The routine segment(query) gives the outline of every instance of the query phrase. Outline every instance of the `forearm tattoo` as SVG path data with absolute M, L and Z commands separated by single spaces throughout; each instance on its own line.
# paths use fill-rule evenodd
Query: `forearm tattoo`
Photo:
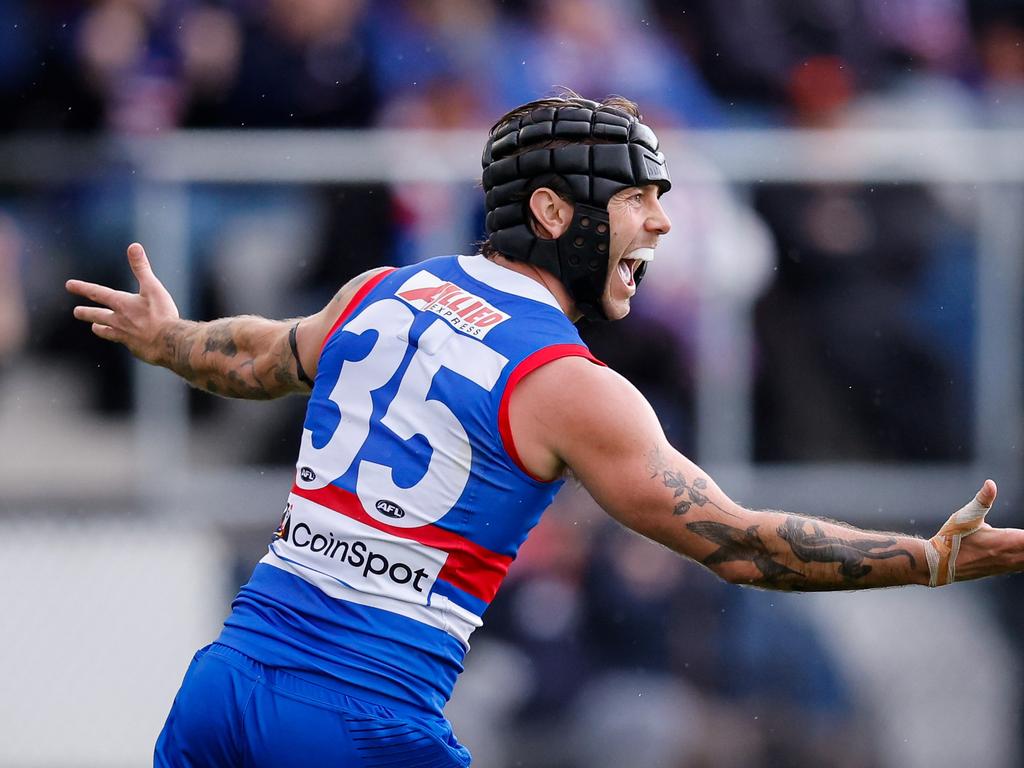
M 686 527 L 703 538 L 719 545 L 719 548 L 701 561 L 707 567 L 730 561 L 749 561 L 753 563 L 767 583 L 776 583 L 788 576 L 802 576 L 802 574 L 773 559 L 773 554 L 758 534 L 758 526 L 754 525 L 744 529 L 712 521 L 687 522 Z
M 777 530 L 779 537 L 786 541 L 797 558 L 803 562 L 838 563 L 840 575 L 851 582 L 859 579 L 871 572 L 872 566 L 863 564 L 865 559 L 878 560 L 906 556 L 912 569 L 917 561 L 907 549 L 886 549 L 897 544 L 896 538 L 877 539 L 872 538 L 843 539 L 837 536 L 825 535 L 819 521 L 804 519 L 789 515 Z M 810 532 L 804 528 L 808 523 L 811 527 Z
M 707 567 L 730 561 L 750 561 L 761 575 L 748 580 L 750 584 L 781 589 L 818 590 L 841 589 L 859 586 L 860 581 L 872 571 L 872 566 L 864 564 L 865 559 L 879 560 L 905 556 L 913 569 L 917 561 L 907 549 L 884 549 L 897 543 L 895 538 L 846 538 L 825 534 L 818 521 L 789 514 L 775 532 L 779 539 L 785 541 L 795 558 L 804 563 L 837 564 L 837 578 L 833 578 L 831 570 L 816 576 L 798 571 L 780 562 L 783 552 L 774 552 L 759 534 L 757 525 L 743 529 L 711 521 L 700 521 L 687 524 L 687 528 L 708 541 L 718 544 L 719 548 L 701 561 Z
M 205 323 L 181 323 L 166 331 L 163 338 L 167 366 L 194 386 L 225 397 L 252 399 L 269 399 L 305 387 L 298 380 L 287 339 L 287 332 L 275 334 L 281 338 L 271 341 L 268 349 L 266 337 L 274 323 L 260 318 L 229 318 Z
M 855 588 L 874 569 L 864 561 L 906 557 L 911 569 L 916 568 L 916 560 L 908 549 L 896 548 L 897 538 L 882 535 L 871 537 L 863 532 L 833 524 L 839 531 L 850 530 L 848 538 L 835 531 L 827 534 L 820 520 L 787 514 L 773 533 L 763 536 L 758 525 L 740 527 L 713 520 L 699 520 L 686 523 L 686 529 L 719 547 L 699 562 L 710 568 L 728 562 L 750 562 L 758 572 L 746 583 L 778 589 L 821 590 Z M 659 478 L 665 487 L 672 490 L 673 516 L 683 516 L 696 507 L 700 509 L 714 508 L 715 512 L 736 519 L 743 519 L 711 501 L 705 492 L 709 485 L 707 479 L 699 476 L 689 480 L 682 471 L 670 467 L 659 450 L 655 449 L 650 455 L 649 466 L 652 478 Z M 797 570 L 800 563 L 836 567 Z

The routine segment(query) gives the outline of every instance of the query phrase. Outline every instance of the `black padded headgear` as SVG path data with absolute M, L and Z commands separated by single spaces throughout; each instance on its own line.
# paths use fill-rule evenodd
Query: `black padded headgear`
M 494 126 L 485 145 L 482 159 L 486 212 L 486 230 L 491 246 L 509 258 L 528 262 L 549 270 L 562 281 L 584 316 L 593 319 L 607 319 L 601 302 L 609 266 L 610 225 L 607 207 L 611 197 L 622 189 L 656 184 L 662 194 L 672 186 L 655 133 L 637 118 L 620 109 L 584 99 L 574 99 L 563 106 L 543 106 Z M 530 228 L 526 193 L 532 182 L 558 176 L 570 187 L 575 207 L 572 221 L 566 232 L 556 239 L 538 238 Z M 638 285 L 647 264 L 639 264 L 633 277 Z M 542 146 L 562 139 L 570 144 L 549 149 Z

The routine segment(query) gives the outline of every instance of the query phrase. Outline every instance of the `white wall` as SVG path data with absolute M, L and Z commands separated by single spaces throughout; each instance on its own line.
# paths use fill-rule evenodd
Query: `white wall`
M 0 564 L 0 651 L 3 655 L 3 674 L 0 678 L 0 766 L 137 766 L 151 764 L 153 745 L 193 651 L 214 639 L 226 610 L 224 549 L 216 533 L 176 528 L 165 523 L 94 517 L 88 521 L 5 522 L 3 535 L 6 546 Z

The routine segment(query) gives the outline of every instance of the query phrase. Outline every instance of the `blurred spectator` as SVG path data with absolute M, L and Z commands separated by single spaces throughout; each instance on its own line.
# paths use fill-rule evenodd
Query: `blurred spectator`
M 308 128 L 369 126 L 378 104 L 365 25 L 364 0 L 273 0 L 245 7 L 246 13 L 233 18 L 217 8 L 198 7 L 186 15 L 179 38 L 188 97 L 182 124 L 192 127 Z
M 956 342 L 970 343 L 962 337 L 931 334 L 929 325 L 915 323 L 914 309 L 937 283 L 933 278 L 945 243 L 954 241 L 932 193 L 919 185 L 864 185 L 834 183 L 761 185 L 755 193 L 756 207 L 773 231 L 780 260 L 775 284 L 756 306 L 761 359 L 756 406 L 756 454 L 761 460 L 962 460 L 969 455 L 969 383 L 955 372 L 969 351 Z M 907 97 L 861 97 L 863 84 L 851 62 L 835 56 L 815 56 L 790 73 L 786 87 L 791 119 L 797 127 L 822 129 L 855 125 L 885 126 L 889 114 L 896 120 L 907 120 Z M 956 99 L 932 100 L 922 97 L 923 109 L 954 115 Z M 930 75 L 902 78 L 900 84 L 927 94 Z M 949 297 L 954 308 L 962 304 L 960 284 Z
M 387 255 L 388 262 L 399 265 L 414 263 L 439 254 L 468 253 L 475 248 L 474 243 L 482 237 L 482 201 L 476 183 L 409 182 L 394 186 L 391 191 L 393 209 L 391 222 L 395 235 L 393 249 Z M 485 119 L 487 95 L 467 73 L 441 72 L 417 82 L 416 86 L 397 90 L 384 107 L 379 122 L 380 127 L 391 128 L 442 130 L 480 127 Z
M 387 96 L 381 121 L 385 125 L 429 127 L 487 127 L 503 110 L 497 96 L 499 62 L 496 52 L 502 40 L 503 24 L 492 0 L 385 0 L 373 4 L 371 18 L 374 69 L 379 91 Z M 406 115 L 403 105 L 426 105 L 426 113 Z
M 1004 128 L 1024 128 L 1024 8 L 1019 3 L 1002 0 L 989 0 L 975 3 L 972 9 L 982 78 L 981 93 L 985 108 L 987 123 L 993 127 Z
M 244 41 L 242 25 L 238 16 L 225 8 L 210 6 L 200 6 L 186 12 L 182 21 L 178 38 L 181 60 L 181 73 L 186 104 L 182 122 L 185 126 L 222 126 L 227 124 L 223 111 L 223 104 L 238 79 Z
M 913 72 L 928 71 L 941 72 L 951 76 L 965 75 L 972 63 L 970 29 L 967 22 L 968 12 L 968 0 L 904 0 L 896 4 L 885 0 L 861 0 L 865 21 L 870 29 L 875 32 L 886 55 L 891 74 L 899 68 Z
M 0 4 L 0 132 L 29 131 L 93 131 L 103 126 L 104 96 L 93 88 L 79 60 L 74 38 L 76 11 L 58 2 L 28 2 L 24 0 L 10 0 Z
M 861 83 L 870 85 L 880 82 L 883 55 L 877 33 L 870 28 L 861 0 L 837 3 L 812 0 L 770 0 L 726 4 L 707 0 L 700 0 L 689 5 L 688 16 L 700 32 L 686 38 L 705 78 L 722 98 L 744 102 L 748 108 L 766 110 L 765 115 L 777 114 L 786 101 L 787 90 L 794 70 L 810 57 L 821 55 L 836 55 L 847 61 Z M 674 12 L 669 2 L 660 2 L 661 12 L 668 17 Z
M 170 3 L 162 3 L 158 0 L 100 0 L 87 9 L 77 23 L 76 49 L 87 84 L 104 102 L 106 124 L 117 131 L 149 133 L 173 127 L 177 124 L 180 97 L 175 70 L 175 53 L 168 38 Z
M 646 2 L 628 2 L 624 0 L 537 0 L 534 13 L 525 26 L 510 29 L 501 52 L 502 61 L 501 80 L 504 101 L 509 106 L 538 98 L 559 85 L 568 85 L 582 95 L 597 99 L 613 93 L 625 94 L 640 104 L 646 117 L 656 124 L 681 124 L 694 127 L 709 127 L 721 124 L 723 116 L 719 105 L 682 51 L 673 47 Z
M 501 43 L 502 21 L 491 0 L 391 0 L 374 4 L 373 21 L 374 56 L 377 80 L 382 93 L 387 94 L 376 123 L 385 128 L 441 130 L 470 128 L 485 129 L 504 110 L 500 107 L 497 51 Z M 476 185 L 420 182 L 397 185 L 392 189 L 395 241 L 389 262 L 400 265 L 417 262 L 438 254 L 471 252 L 482 235 L 479 218 L 481 201 Z
M 781 256 L 776 284 L 758 305 L 757 315 L 762 354 L 758 396 L 757 455 L 764 460 L 948 460 L 969 457 L 968 402 L 962 378 L 913 326 L 908 311 L 925 276 L 943 231 L 930 224 L 939 214 L 930 195 L 918 186 L 777 185 L 761 187 L 757 194 L 758 208 L 774 231 Z

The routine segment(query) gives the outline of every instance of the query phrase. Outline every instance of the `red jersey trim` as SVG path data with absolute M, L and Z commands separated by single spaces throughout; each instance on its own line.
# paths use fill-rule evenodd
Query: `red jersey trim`
M 510 375 L 503 393 L 499 409 L 498 424 L 499 432 L 504 448 L 517 467 L 536 482 L 545 483 L 554 482 L 536 476 L 528 470 L 522 462 L 515 445 L 511 429 L 509 413 L 510 398 L 517 384 L 530 373 L 548 363 L 564 357 L 583 357 L 598 365 L 606 367 L 604 363 L 597 359 L 585 346 L 577 344 L 556 344 L 536 351 L 520 362 Z
M 291 493 L 369 526 L 394 536 L 414 541 L 447 552 L 448 557 L 437 577 L 470 595 L 488 603 L 492 600 L 505 576 L 513 558 L 493 552 L 457 534 L 434 525 L 411 528 L 396 527 L 378 521 L 367 514 L 357 496 L 335 485 L 329 485 L 322 489 L 306 490 L 294 485 Z
M 321 353 L 329 340 L 343 323 L 347 321 L 352 314 L 369 292 L 373 290 L 383 279 L 395 271 L 397 268 L 389 268 L 368 279 L 356 292 L 324 338 L 321 345 Z

